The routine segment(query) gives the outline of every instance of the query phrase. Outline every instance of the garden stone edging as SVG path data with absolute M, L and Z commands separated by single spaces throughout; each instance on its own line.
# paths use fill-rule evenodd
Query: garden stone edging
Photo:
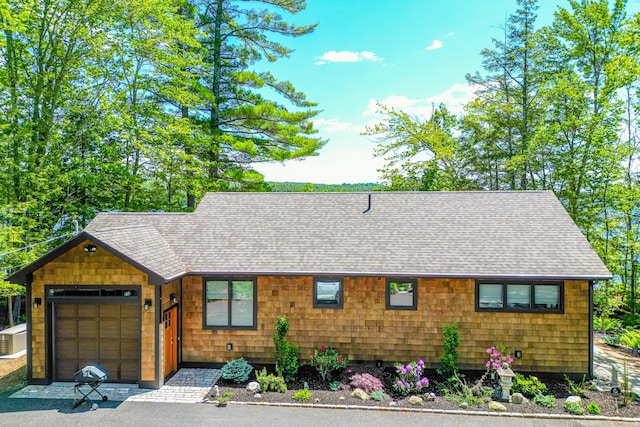
M 636 423 L 640 422 L 640 418 L 613 417 L 607 416 L 585 415 L 557 414 L 529 413 L 486 411 L 453 410 L 437 409 L 376 406 L 319 404 L 311 403 L 266 402 L 262 401 L 258 402 L 229 401 L 229 404 L 238 405 L 266 406 L 285 407 L 302 407 L 331 409 L 354 410 L 362 410 L 369 411 L 374 410 L 396 412 L 416 412 L 451 415 L 488 416 L 519 418 L 561 419 L 569 419 L 599 421 L 631 422 Z M 203 403 L 215 403 L 212 401 L 203 401 Z

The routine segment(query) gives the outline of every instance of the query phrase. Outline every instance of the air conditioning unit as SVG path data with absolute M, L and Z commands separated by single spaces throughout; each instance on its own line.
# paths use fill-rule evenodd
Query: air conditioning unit
M 26 349 L 26 324 L 22 324 L 0 331 L 0 354 L 14 354 Z

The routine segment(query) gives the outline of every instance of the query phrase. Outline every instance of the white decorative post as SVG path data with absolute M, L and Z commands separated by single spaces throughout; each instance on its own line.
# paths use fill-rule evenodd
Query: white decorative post
M 504 362 L 501 368 L 497 369 L 497 373 L 500 379 L 499 383 L 503 392 L 501 397 L 503 401 L 509 401 L 510 397 L 510 391 L 513 385 L 513 379 L 515 376 L 514 372 L 510 369 L 508 363 Z

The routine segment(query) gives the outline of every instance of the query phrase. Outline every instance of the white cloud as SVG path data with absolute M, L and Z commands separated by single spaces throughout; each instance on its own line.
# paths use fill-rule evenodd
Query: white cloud
M 456 114 L 461 113 L 463 106 L 474 98 L 474 93 L 478 88 L 473 85 L 456 83 L 451 87 L 443 92 L 430 97 L 413 99 L 403 95 L 390 95 L 386 98 L 382 100 L 369 99 L 366 110 L 361 114 L 364 116 L 377 116 L 378 104 L 382 104 L 389 108 L 400 110 L 412 115 L 420 117 L 430 117 L 433 109 L 441 103 L 445 104 L 451 113 Z
M 372 61 L 381 61 L 384 59 L 382 57 L 378 57 L 375 53 L 368 51 L 355 52 L 349 51 L 336 51 L 332 50 L 324 53 L 323 55 L 317 58 L 316 65 L 320 65 L 324 64 L 328 62 L 349 62 Z
M 350 122 L 343 122 L 338 119 L 334 118 L 327 119 L 321 118 L 312 121 L 317 129 L 328 133 L 347 132 L 361 132 L 363 128 L 360 126 L 356 126 Z
M 441 40 L 435 39 L 434 39 L 430 45 L 426 47 L 425 46 L 425 50 L 434 50 L 439 49 L 443 47 L 443 43 Z

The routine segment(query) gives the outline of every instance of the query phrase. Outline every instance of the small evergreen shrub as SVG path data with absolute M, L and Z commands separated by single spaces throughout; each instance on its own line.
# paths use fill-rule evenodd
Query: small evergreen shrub
M 341 383 L 340 381 L 332 381 L 329 385 L 329 389 L 332 391 L 337 391 L 340 389 Z
M 568 393 L 571 395 L 574 395 L 582 397 L 586 397 L 586 391 L 591 390 L 595 387 L 591 382 L 587 380 L 584 374 L 581 381 L 573 381 L 566 375 L 564 375 L 565 380 Z
M 592 402 L 588 405 L 587 409 L 588 413 L 595 415 L 596 415 L 600 414 L 600 409 L 596 403 L 597 402 Z
M 584 409 L 581 405 L 580 403 L 573 401 L 575 402 L 565 402 L 563 406 L 563 408 L 565 411 L 575 415 L 581 415 L 584 413 Z
M 370 395 L 371 399 L 377 401 L 382 401 L 385 399 L 386 395 L 382 390 L 375 390 L 370 393 Z
M 533 397 L 532 402 L 535 404 L 549 408 L 555 408 L 557 405 L 555 396 L 551 395 L 546 395 L 541 392 L 539 392 Z
M 366 373 L 352 375 L 350 379 L 350 385 L 354 388 L 359 388 L 369 394 L 374 391 L 383 391 L 384 387 L 383 383 L 377 378 L 370 374 Z
M 289 343 L 286 339 L 286 335 L 289 330 L 289 326 L 287 318 L 284 316 L 279 316 L 276 320 L 275 330 L 273 337 L 275 348 L 274 356 L 276 368 L 276 373 L 280 376 L 284 377 L 286 381 L 293 381 L 300 365 L 298 360 L 299 350 L 297 345 Z
M 314 351 L 309 360 L 309 364 L 317 370 L 321 377 L 323 382 L 326 381 L 328 376 L 334 371 L 336 371 L 345 367 L 347 363 L 347 359 L 342 357 L 335 349 L 322 345 Z
M 457 362 L 458 354 L 457 349 L 460 343 L 460 336 L 456 323 L 449 325 L 445 323 L 443 327 L 443 341 L 444 353 L 439 357 L 440 366 L 437 370 L 437 373 L 445 378 L 449 378 L 458 373 Z
M 232 380 L 237 384 L 244 383 L 248 380 L 250 375 L 254 368 L 247 362 L 243 358 L 239 358 L 226 363 L 222 368 L 221 371 L 222 378 Z
M 520 393 L 529 398 L 535 397 L 539 393 L 544 394 L 547 390 L 547 386 L 538 379 L 537 377 L 533 376 L 526 377 L 522 374 L 516 372 L 513 382 L 512 393 Z
M 275 391 L 276 392 L 282 393 L 287 391 L 287 386 L 285 380 L 281 376 L 277 376 L 273 374 L 268 374 L 266 368 L 263 368 L 261 372 L 256 371 L 256 378 L 261 387 L 261 392 Z
M 292 399 L 293 399 L 300 402 L 305 402 L 309 400 L 312 396 L 312 394 L 309 390 L 305 389 L 301 389 L 296 392 L 292 395 Z

